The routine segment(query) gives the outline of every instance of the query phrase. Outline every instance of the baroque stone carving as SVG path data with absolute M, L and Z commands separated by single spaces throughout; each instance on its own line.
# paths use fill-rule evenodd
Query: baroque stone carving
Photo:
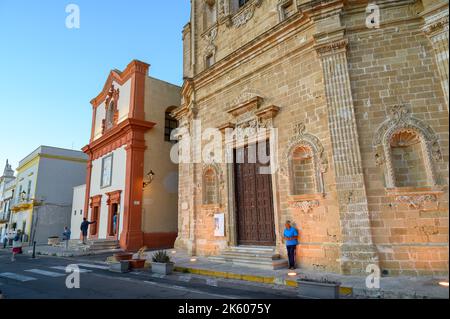
M 207 33 L 203 36 L 203 40 L 204 40 L 206 44 L 203 53 L 205 57 L 205 58 L 210 55 L 215 55 L 217 50 L 217 48 L 215 44 L 215 41 L 217 37 L 217 27 L 214 27 Z
M 346 50 L 346 49 L 348 45 L 348 40 L 346 39 L 341 39 L 341 40 L 318 45 L 315 48 L 318 54 L 322 56 L 323 55 L 330 54 L 334 53 L 338 51 Z
M 262 3 L 263 0 L 254 0 L 254 3 L 253 3 L 233 17 L 232 18 L 232 25 L 238 28 L 246 24 L 249 20 L 253 18 L 256 8 L 260 7 Z
M 309 200 L 307 201 L 295 201 L 290 204 L 290 207 L 295 209 L 299 209 L 304 213 L 309 213 L 315 208 L 319 207 L 320 205 L 319 201 L 317 200 Z
M 423 208 L 425 203 L 428 202 L 437 202 L 437 196 L 432 194 L 427 194 L 423 195 L 403 195 L 395 197 L 395 201 L 399 203 L 403 203 L 407 204 L 412 208 L 416 209 L 420 209 Z
M 293 129 L 293 137 L 289 140 L 288 145 L 282 157 L 283 164 L 281 170 L 281 174 L 289 178 L 291 170 L 291 160 L 292 154 L 298 147 L 305 146 L 312 150 L 313 157 L 313 162 L 315 174 L 316 193 L 324 193 L 323 174 L 327 172 L 328 166 L 328 161 L 322 144 L 319 139 L 315 136 L 306 132 L 306 125 L 302 122 L 295 125 Z
M 394 170 L 391 157 L 391 144 L 393 136 L 401 132 L 408 132 L 412 134 L 418 134 L 421 142 L 424 143 L 425 159 L 425 164 L 429 181 L 434 186 L 436 181 L 432 164 L 433 160 L 437 161 L 442 159 L 442 154 L 437 136 L 431 127 L 423 121 L 412 116 L 410 111 L 404 104 L 392 106 L 388 113 L 388 119 L 380 125 L 375 134 L 373 142 L 373 147 L 375 150 L 375 159 L 377 166 L 386 165 L 386 187 L 390 188 L 395 187 L 395 183 Z

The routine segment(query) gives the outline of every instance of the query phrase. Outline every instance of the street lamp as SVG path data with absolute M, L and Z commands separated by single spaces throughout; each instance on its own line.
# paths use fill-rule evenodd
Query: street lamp
M 154 178 L 156 174 L 151 170 L 148 174 L 147 172 L 146 178 L 144 180 L 143 184 L 143 188 L 145 188 L 152 183 Z

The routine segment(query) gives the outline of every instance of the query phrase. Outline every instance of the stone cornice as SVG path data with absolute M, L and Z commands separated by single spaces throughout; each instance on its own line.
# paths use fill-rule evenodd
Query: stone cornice
M 262 103 L 264 99 L 260 96 L 256 96 L 254 97 L 230 108 L 227 112 L 235 117 L 240 115 L 251 110 L 255 108 L 257 109 Z
M 276 46 L 281 42 L 305 30 L 310 27 L 312 22 L 304 16 L 296 12 L 296 18 L 292 17 L 287 23 L 282 23 L 278 24 L 269 30 L 256 37 L 254 39 L 215 63 L 212 67 L 197 74 L 194 78 L 195 86 L 197 89 L 202 87 L 218 77 L 229 72 L 243 63 L 249 58 L 253 58 L 257 55 L 266 51 Z M 306 40 L 304 45 L 308 44 Z
M 89 155 L 91 161 L 101 157 L 124 145 L 128 145 L 135 144 L 135 137 L 133 133 L 137 132 L 144 133 L 152 128 L 157 124 L 151 122 L 133 119 L 127 119 L 116 126 L 101 137 L 83 148 L 83 152 Z

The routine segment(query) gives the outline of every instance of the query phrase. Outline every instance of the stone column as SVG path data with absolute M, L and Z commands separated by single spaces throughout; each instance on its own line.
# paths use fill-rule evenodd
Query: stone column
M 421 14 L 424 17 L 425 23 L 423 30 L 427 36 L 431 43 L 434 51 L 436 65 L 438 69 L 440 79 L 447 108 L 449 111 L 449 28 L 448 4 L 445 4 L 444 7 L 434 8 L 430 10 L 427 10 Z
M 340 262 L 342 274 L 357 274 L 365 273 L 367 265 L 372 264 L 378 265 L 378 257 L 372 239 L 366 191 L 364 181 L 356 122 L 347 59 L 347 41 L 344 37 L 344 33 L 342 29 L 335 32 L 323 34 L 316 36 L 316 50 L 322 63 L 328 114 L 329 128 L 332 145 L 332 154 L 338 204 L 341 223 L 341 234 L 342 238 Z

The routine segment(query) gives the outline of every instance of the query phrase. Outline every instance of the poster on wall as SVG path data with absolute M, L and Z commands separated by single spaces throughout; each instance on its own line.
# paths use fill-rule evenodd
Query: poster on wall
M 215 226 L 214 235 L 216 237 L 223 237 L 225 236 L 224 219 L 224 213 L 214 214 L 214 222 Z

